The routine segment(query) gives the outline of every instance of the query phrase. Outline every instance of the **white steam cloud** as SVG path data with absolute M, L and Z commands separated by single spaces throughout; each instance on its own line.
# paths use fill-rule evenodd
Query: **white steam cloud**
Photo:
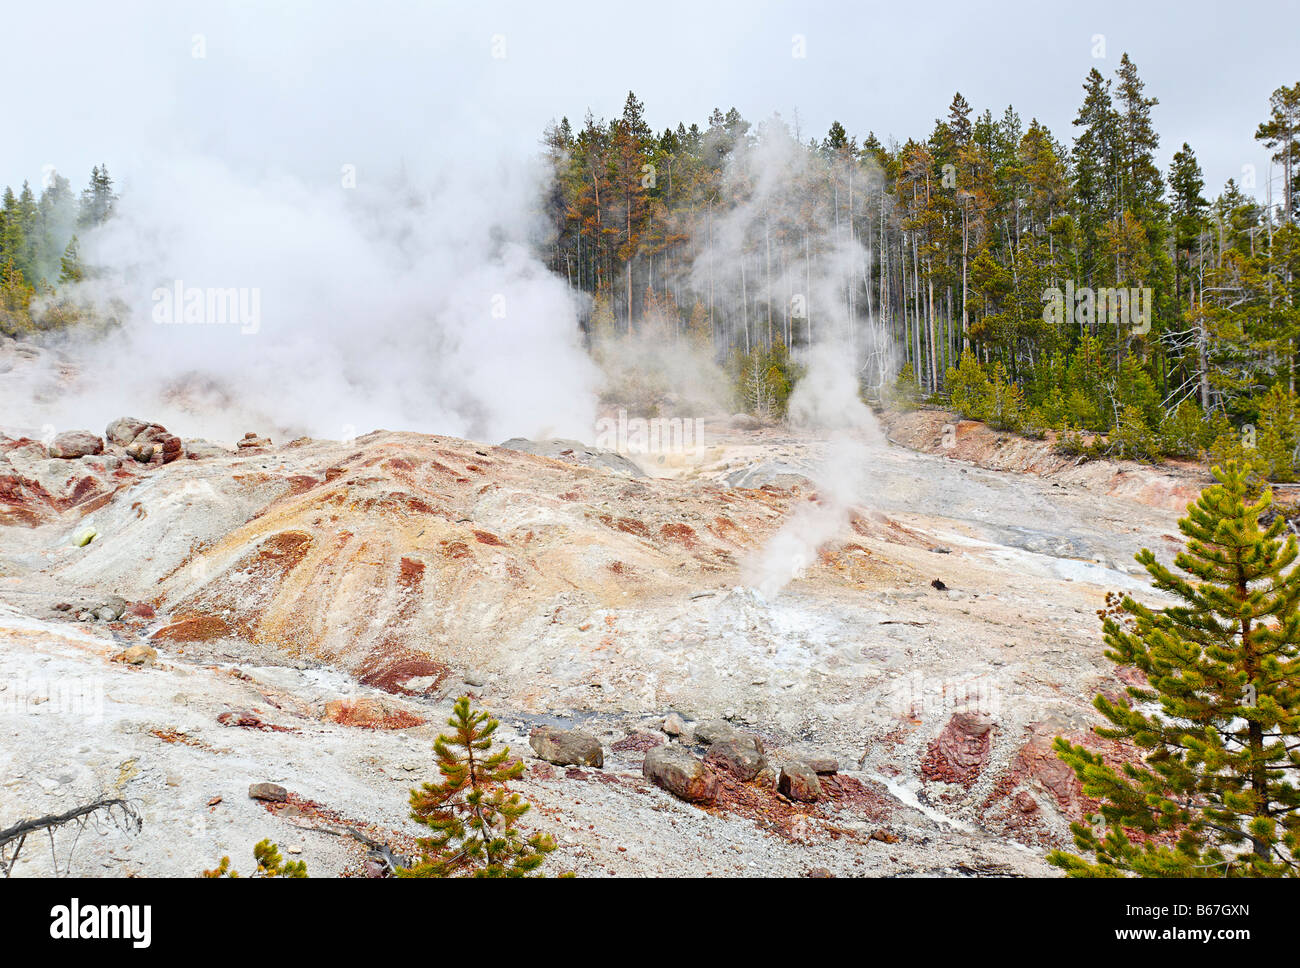
M 853 509 L 869 496 L 872 448 L 882 445 L 885 439 L 869 407 L 861 399 L 859 388 L 864 377 L 879 380 L 890 369 L 889 338 L 876 324 L 862 283 L 870 278 L 871 253 L 853 231 L 849 211 L 862 211 L 869 192 L 879 187 L 878 173 L 864 177 L 860 168 L 847 165 L 836 162 L 837 193 L 830 193 L 831 206 L 819 201 L 829 193 L 811 190 L 827 171 L 775 118 L 761 126 L 756 142 L 739 146 L 725 175 L 747 198 L 720 222 L 714 232 L 712 260 L 736 264 L 762 239 L 766 245 L 775 227 L 786 242 L 801 245 L 803 258 L 788 260 L 780 273 L 751 272 L 752 283 L 767 301 L 793 303 L 792 337 L 806 372 L 789 397 L 787 417 L 792 425 L 825 437 L 827 454 L 816 469 L 817 501 L 798 506 L 761 552 L 746 564 L 746 582 L 770 600 L 815 561 L 819 549 L 842 533 Z M 698 284 L 707 278 L 710 266 L 698 260 L 693 274 Z
M 76 367 L 64 367 L 56 392 L 13 381 L 0 395 L 7 424 L 99 429 L 123 414 L 161 421 L 178 434 L 232 441 L 248 430 L 339 439 L 378 428 L 419 430 L 493 442 L 516 435 L 591 437 L 598 373 L 581 347 L 576 308 L 567 286 L 537 261 L 532 247 L 538 173 L 523 166 L 444 170 L 427 179 L 400 176 L 345 187 L 342 176 L 311 184 L 290 176 L 240 177 L 224 164 L 207 158 L 176 157 L 127 177 L 115 217 L 81 241 L 84 261 L 100 270 L 77 294 L 118 317 L 121 325 L 99 339 L 73 339 L 62 348 Z M 170 305 L 173 292 L 216 296 L 218 310 Z M 220 308 L 227 292 L 245 312 L 222 322 Z
M 815 345 L 808 355 L 808 372 L 792 392 L 788 411 L 791 424 L 826 436 L 825 455 L 816 468 L 817 500 L 797 506 L 757 557 L 747 563 L 747 583 L 771 600 L 789 583 L 815 562 L 819 548 L 842 534 L 854 507 L 863 503 L 869 495 L 872 451 L 886 442 L 872 411 L 859 399 L 854 356 L 843 343 L 829 342 Z

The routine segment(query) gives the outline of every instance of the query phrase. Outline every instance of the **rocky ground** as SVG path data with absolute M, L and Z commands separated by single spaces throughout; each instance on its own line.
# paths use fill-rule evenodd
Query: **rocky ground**
M 1146 588 L 1132 555 L 1144 545 L 1169 558 L 1177 547 L 1175 519 L 1206 481 L 1201 468 L 1072 463 L 1035 444 L 923 410 L 886 419 L 890 443 L 873 447 L 860 499 L 833 540 L 774 597 L 743 587 L 746 564 L 799 506 L 822 500 L 816 481 L 836 442 L 722 419 L 708 423 L 705 448 L 637 460 L 641 468 L 568 442 L 495 446 L 437 436 L 376 432 L 349 442 L 247 438 L 234 448 L 183 439 L 146 421 L 113 423 L 106 432 L 35 440 L 10 427 L 0 446 L 0 827 L 108 795 L 137 803 L 145 823 L 135 836 L 110 825 L 83 833 L 70 860 L 29 843 L 14 872 L 47 875 L 56 862 L 87 876 L 194 874 L 230 853 L 236 868 L 251 866 L 251 845 L 270 836 L 319 875 L 380 873 L 372 845 L 410 850 L 407 789 L 435 772 L 430 747 L 456 696 L 467 692 L 502 719 L 501 737 L 529 764 L 519 790 L 536 805 L 529 822 L 553 831 L 561 846 L 550 867 L 591 875 L 1044 875 L 1042 854 L 1088 806 L 1049 744 L 1060 733 L 1120 756 L 1089 735 L 1092 696 L 1129 681 L 1102 657 L 1096 615 L 1107 590 Z M 549 727 L 585 733 L 559 739 L 601 754 L 563 755 L 539 740 Z M 255 783 L 283 786 L 284 800 L 250 798 Z

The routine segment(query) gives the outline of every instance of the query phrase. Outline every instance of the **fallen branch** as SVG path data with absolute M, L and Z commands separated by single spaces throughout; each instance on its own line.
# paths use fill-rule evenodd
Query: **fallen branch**
M 117 798 L 99 800 L 56 815 L 52 814 L 20 821 L 15 825 L 0 832 L 0 872 L 8 878 L 29 834 L 44 829 L 49 836 L 56 876 L 58 872 L 58 860 L 54 850 L 54 830 L 68 823 L 78 823 L 77 835 L 68 853 L 66 864 L 70 865 L 72 854 L 81 832 L 97 812 L 102 811 L 121 829 L 138 833 L 144 823 L 137 808 L 126 800 Z M 121 818 L 114 818 L 114 810 L 120 810 Z
M 395 854 L 387 844 L 382 844 L 358 830 L 346 824 L 323 826 L 311 824 L 299 824 L 290 822 L 290 825 L 302 830 L 316 832 L 340 837 L 349 836 L 368 848 L 367 858 L 376 860 L 387 866 L 391 873 L 400 867 L 411 867 L 412 860 L 402 855 Z

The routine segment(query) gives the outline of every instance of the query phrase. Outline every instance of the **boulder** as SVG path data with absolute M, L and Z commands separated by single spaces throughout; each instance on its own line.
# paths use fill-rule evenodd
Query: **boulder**
M 815 756 L 803 756 L 803 762 L 819 775 L 833 775 L 838 773 L 839 764 L 835 758 L 827 756 Z
M 767 765 L 766 758 L 751 737 L 721 741 L 713 744 L 703 760 L 706 764 L 726 771 L 746 782 L 755 778 Z
M 739 430 L 750 431 L 760 429 L 763 425 L 763 421 L 757 417 L 753 415 L 745 413 L 736 413 L 730 419 L 730 424 L 732 428 Z
M 10 459 L 21 465 L 31 461 L 43 461 L 49 458 L 48 448 L 42 443 L 25 437 L 15 439 L 4 437 L 0 439 L 0 453 L 4 454 L 4 459 Z
M 729 740 L 747 740 L 752 742 L 757 748 L 760 753 L 764 751 L 764 746 L 756 734 L 738 729 L 725 720 L 719 719 L 706 722 L 697 726 L 694 733 L 695 738 L 698 743 L 709 745 Z
M 1082 742 L 1086 745 L 1093 740 L 1071 732 L 1068 724 L 1058 719 L 1031 723 L 1029 741 L 1014 755 L 1005 778 L 1019 784 L 1023 782 L 1032 790 L 1047 794 L 1064 815 L 1071 819 L 1080 819 L 1088 808 L 1079 779 L 1072 769 L 1055 754 L 1054 737 L 1063 735 L 1072 742 Z M 1016 806 L 1023 813 L 1030 813 L 1029 803 L 1034 800 L 1034 810 L 1039 807 L 1032 792 L 1027 799 L 1016 798 Z
M 140 433 L 150 426 L 149 422 L 130 417 L 120 417 L 110 423 L 106 430 L 105 436 L 110 444 L 124 447 L 131 443 Z
M 236 445 L 239 450 L 268 448 L 272 446 L 272 441 L 268 438 L 260 436 L 254 432 L 248 432 Z
M 103 440 L 89 431 L 80 430 L 65 432 L 57 435 L 50 446 L 49 453 L 52 458 L 63 459 L 77 459 L 85 456 L 101 454 L 104 448 Z
M 1021 790 L 1013 797 L 1013 802 L 1016 808 L 1023 814 L 1031 814 L 1039 811 L 1039 806 L 1033 795 L 1029 791 Z
M 643 775 L 657 785 L 685 801 L 695 803 L 712 803 L 716 797 L 718 784 L 717 777 L 713 769 L 693 756 L 680 745 L 662 745 L 648 751 L 643 764 Z
M 784 764 L 778 778 L 777 791 L 792 801 L 813 802 L 821 798 L 822 792 L 821 786 L 816 772 L 803 762 L 796 761 Z
M 147 645 L 135 645 L 118 654 L 113 660 L 132 665 L 151 665 L 156 661 L 157 651 Z
M 249 798 L 273 802 L 287 802 L 288 794 L 284 787 L 273 783 L 263 782 L 250 785 L 249 790 Z
M 566 730 L 551 726 L 542 726 L 533 730 L 529 739 L 530 745 L 538 757 L 553 764 L 563 766 L 589 766 L 599 768 L 603 767 L 603 750 L 598 740 L 589 734 L 578 730 Z
M 183 443 L 179 437 L 166 431 L 164 427 L 155 424 L 147 427 L 126 447 L 126 454 L 141 463 L 168 463 L 180 457 L 184 451 Z
M 676 713 L 670 713 L 663 721 L 662 726 L 663 732 L 672 737 L 677 737 L 683 735 L 686 731 L 687 727 L 681 716 Z
M 98 618 L 103 621 L 116 621 L 123 615 L 127 608 L 127 601 L 120 596 L 110 595 L 93 610 Z

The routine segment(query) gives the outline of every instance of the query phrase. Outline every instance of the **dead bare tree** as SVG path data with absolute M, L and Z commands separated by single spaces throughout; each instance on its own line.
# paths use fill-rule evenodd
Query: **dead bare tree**
M 761 353 L 755 350 L 750 356 L 744 384 L 745 401 L 751 413 L 763 420 L 770 420 L 775 414 L 775 395 L 771 379 L 764 365 L 765 361 Z
M 55 846 L 54 831 L 68 824 L 75 825 L 76 833 L 62 865 L 63 876 L 69 875 L 72 856 L 81 835 L 87 825 L 94 824 L 97 832 L 101 832 L 105 821 L 128 833 L 138 833 L 143 826 L 143 819 L 137 807 L 123 798 L 98 800 L 57 815 L 49 815 L 22 821 L 0 832 L 0 872 L 6 879 L 10 876 L 29 834 L 45 831 L 49 840 L 55 875 L 60 877 L 60 865 Z

